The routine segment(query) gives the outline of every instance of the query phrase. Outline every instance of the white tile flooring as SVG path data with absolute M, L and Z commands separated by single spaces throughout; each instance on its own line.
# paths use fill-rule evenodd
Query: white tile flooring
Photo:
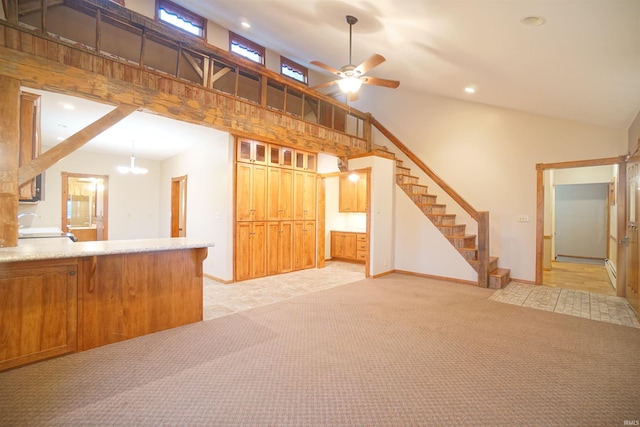
M 273 276 L 227 284 L 221 283 L 205 277 L 203 297 L 204 321 L 253 308 L 285 300 L 299 295 L 318 291 L 364 279 L 364 265 L 343 262 L 329 261 L 325 268 L 304 270 Z M 624 298 L 555 287 L 541 286 L 512 282 L 506 287 L 495 292 L 490 296 L 491 300 L 606 322 L 640 328 L 635 312 Z

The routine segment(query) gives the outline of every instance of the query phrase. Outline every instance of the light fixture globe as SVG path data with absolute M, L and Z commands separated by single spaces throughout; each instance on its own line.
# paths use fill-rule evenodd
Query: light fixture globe
M 360 88 L 362 84 L 362 80 L 357 77 L 346 77 L 337 81 L 340 89 L 343 93 L 356 93 Z

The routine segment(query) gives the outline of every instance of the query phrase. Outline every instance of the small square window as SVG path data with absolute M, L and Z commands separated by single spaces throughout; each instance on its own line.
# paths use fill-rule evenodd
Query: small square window
M 229 34 L 229 51 L 246 58 L 254 62 L 264 65 L 265 63 L 265 48 L 237 34 L 230 31 Z
M 156 19 L 188 33 L 202 38 L 206 38 L 206 19 L 168 0 L 156 0 Z
M 286 58 L 281 56 L 281 74 L 288 77 L 292 78 L 304 84 L 308 84 L 308 69 L 305 67 L 299 64 Z

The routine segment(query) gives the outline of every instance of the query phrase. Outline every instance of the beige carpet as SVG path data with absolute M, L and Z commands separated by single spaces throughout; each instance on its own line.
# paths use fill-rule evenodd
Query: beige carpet
M 621 426 L 640 419 L 640 330 L 632 328 L 490 301 L 491 290 L 395 274 L 374 280 L 364 280 L 208 321 L 0 373 L 0 426 L 38 425 L 188 425 L 192 426 L 333 425 L 536 426 Z

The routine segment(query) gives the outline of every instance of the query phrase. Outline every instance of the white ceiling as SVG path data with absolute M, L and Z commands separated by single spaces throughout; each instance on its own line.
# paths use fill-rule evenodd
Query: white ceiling
M 315 59 L 338 68 L 348 62 L 349 27 L 344 18 L 349 13 L 360 20 L 353 28 L 353 62 L 357 65 L 376 52 L 388 60 L 370 72 L 371 76 L 400 80 L 398 91 L 424 92 L 561 118 L 626 130 L 640 109 L 640 0 L 378 0 L 374 1 L 304 0 L 173 0 L 225 28 L 230 29 L 312 69 L 330 75 L 325 71 L 309 64 Z M 171 127 L 164 126 L 169 120 L 138 111 L 88 144 L 84 150 L 118 153 L 129 156 L 133 140 L 137 157 L 161 160 L 182 151 L 193 141 L 206 137 L 213 130 L 174 121 Z M 54 141 L 57 136 L 68 136 L 109 111 L 110 107 L 74 98 L 75 111 L 64 110 L 61 104 L 68 97 L 48 94 L 43 99 L 43 142 Z M 528 16 L 543 16 L 547 23 L 538 27 L 524 26 L 520 19 Z M 381 95 L 389 89 L 366 87 L 362 88 Z M 478 90 L 472 95 L 463 92 L 469 84 Z M 251 23 L 251 29 L 241 27 L 242 20 Z M 191 132 L 203 132 L 188 137 Z

